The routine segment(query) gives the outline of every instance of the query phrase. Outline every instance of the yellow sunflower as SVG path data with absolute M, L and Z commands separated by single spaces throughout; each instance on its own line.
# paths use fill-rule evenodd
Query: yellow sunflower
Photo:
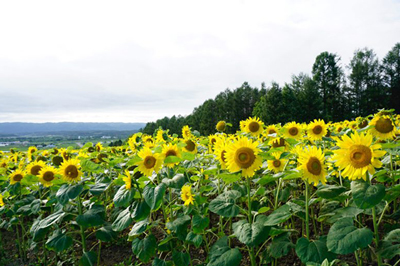
M 39 181 L 46 187 L 48 187 L 52 185 L 52 181 L 56 178 L 57 171 L 54 167 L 50 166 L 46 166 L 42 168 L 39 173 Z
M 390 117 L 386 115 L 381 116 L 379 115 L 375 115 L 373 119 L 371 121 L 369 125 L 373 126 L 369 129 L 369 130 L 371 134 L 379 139 L 385 140 L 389 140 L 394 138 L 396 135 L 396 128 L 392 121 Z
M 191 191 L 191 187 L 187 185 L 184 185 L 181 190 L 181 197 L 184 202 L 185 207 L 186 206 L 190 206 L 188 205 L 193 204 L 194 200 L 194 199 L 193 195 Z
M 267 135 L 276 134 L 277 134 L 279 130 L 277 126 L 275 125 L 269 125 L 268 127 L 267 125 L 266 131 L 265 129 Z
M 324 154 L 321 150 L 314 146 L 310 146 L 312 147 L 307 147 L 299 152 L 298 164 L 298 168 L 302 173 L 304 178 L 309 184 L 313 183 L 314 186 L 317 186 L 319 182 L 326 185 L 326 178 L 327 172 L 325 168 L 324 158 Z
M 308 125 L 307 134 L 310 140 L 321 140 L 327 133 L 327 127 L 324 121 L 324 120 L 319 119 L 319 120 L 316 119 Z
M 290 122 L 284 126 L 283 134 L 288 138 L 299 139 L 303 136 L 303 130 L 301 124 L 294 122 Z
M 226 169 L 226 164 L 227 162 L 226 157 L 226 153 L 227 147 L 226 142 L 224 138 L 220 138 L 216 141 L 215 146 L 214 153 L 220 163 L 221 167 L 221 169 Z
M 27 166 L 27 173 L 33 175 L 38 176 L 41 169 L 47 165 L 42 161 L 35 161 L 31 163 Z
M 190 139 L 192 136 L 191 130 L 188 125 L 185 125 L 182 129 L 182 135 L 184 139 Z
M 25 174 L 25 172 L 20 169 L 17 169 L 10 175 L 9 179 L 10 177 L 10 184 L 12 185 L 19 182 L 24 178 Z
M 342 176 L 347 177 L 351 180 L 362 179 L 366 180 L 366 176 L 367 170 L 372 176 L 375 172 L 375 168 L 379 168 L 382 166 L 382 162 L 378 158 L 383 156 L 386 152 L 379 149 L 382 147 L 378 144 L 372 144 L 373 138 L 370 133 L 359 133 L 356 131 L 350 136 L 344 135 L 342 139 L 337 141 L 338 150 L 334 150 L 334 155 L 333 159 L 336 160 L 336 165 L 342 172 Z
M 283 137 L 278 137 L 270 140 L 268 144 L 272 147 L 270 148 L 277 148 L 284 147 L 285 152 L 286 151 L 289 150 L 290 145 L 289 144 Z
M 29 160 L 32 160 L 32 155 L 38 151 L 37 147 L 33 146 L 32 146 L 28 148 L 28 156 Z
M 101 142 L 98 142 L 95 146 L 95 150 L 99 152 L 100 151 L 103 149 L 103 146 Z
M 143 148 L 143 149 L 138 152 L 138 155 L 142 160 L 136 163 L 138 167 L 138 170 L 146 176 L 148 177 L 152 175 L 155 170 L 156 174 L 160 169 L 163 162 L 163 156 L 159 154 L 153 154 L 150 148 L 146 147 Z
M 152 137 L 152 136 L 147 135 L 143 135 L 142 137 L 142 141 L 145 147 L 152 148 L 154 147 L 154 141 Z
M 4 206 L 5 204 L 4 203 L 2 194 L 0 192 L 0 207 Z
M 184 148 L 185 151 L 195 154 L 197 153 L 197 147 L 196 143 L 192 140 L 191 139 L 188 139 L 184 140 L 184 141 L 186 145 Z
M 255 117 L 254 118 L 250 118 L 246 120 L 245 124 L 244 131 L 249 133 L 254 136 L 259 136 L 263 131 L 264 124 L 259 118 Z
M 208 146 L 209 148 L 209 152 L 212 153 L 214 149 L 215 144 L 220 137 L 218 135 L 214 134 L 210 135 L 208 137 L 209 142 Z
M 250 177 L 254 176 L 256 170 L 260 169 L 262 164 L 262 160 L 258 154 L 261 150 L 257 147 L 259 143 L 251 140 L 246 137 L 240 137 L 240 138 L 229 144 L 227 148 L 226 155 L 227 167 L 230 172 L 236 172 L 242 170 L 242 176 L 251 178 Z
M 280 159 L 281 153 L 275 152 L 277 153 L 272 153 L 272 156 L 276 159 L 272 160 L 268 160 L 267 163 L 267 168 L 271 171 L 276 173 L 281 172 L 282 172 L 288 160 L 284 159 Z
M 216 130 L 220 132 L 224 132 L 226 129 L 226 122 L 224 121 L 219 121 L 216 126 Z
M 76 182 L 80 180 L 82 175 L 82 173 L 80 170 L 80 161 L 77 159 L 71 159 L 63 162 L 60 167 L 59 172 L 63 177 L 66 181 L 71 182 Z
M 125 183 L 125 188 L 128 190 L 132 189 L 131 188 L 132 180 L 130 172 L 127 170 L 125 170 L 125 176 L 123 176 L 123 180 Z

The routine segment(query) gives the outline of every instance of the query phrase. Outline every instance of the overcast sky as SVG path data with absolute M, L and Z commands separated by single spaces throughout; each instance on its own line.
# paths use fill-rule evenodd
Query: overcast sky
M 0 122 L 24 121 L 35 122 L 81 121 L 86 122 L 148 122 L 166 116 L 191 114 L 193 108 L 227 88 L 234 89 L 247 80 L 251 86 L 259 87 L 263 81 L 268 85 L 273 81 L 283 84 L 290 81 L 292 74 L 309 73 L 316 56 L 323 51 L 337 53 L 342 59 L 342 65 L 346 67 L 356 48 L 368 47 L 374 49 L 380 59 L 400 40 L 400 1 L 379 0 L 283 1 L 192 1 L 188 0 L 178 1 L 98 1 L 18 1 L 0 1 Z

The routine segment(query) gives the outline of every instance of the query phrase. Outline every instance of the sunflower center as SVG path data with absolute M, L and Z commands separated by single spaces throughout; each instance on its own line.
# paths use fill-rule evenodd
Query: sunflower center
M 322 170 L 322 166 L 320 161 L 315 157 L 310 157 L 309 161 L 307 163 L 307 169 L 310 173 L 314 175 L 318 175 L 320 174 Z
M 375 127 L 378 132 L 383 133 L 388 133 L 392 131 L 393 129 L 394 128 L 391 120 L 387 118 L 379 118 L 379 119 L 376 123 Z
M 154 167 L 156 163 L 156 161 L 155 157 L 151 156 L 147 156 L 146 158 L 145 156 L 144 163 L 145 167 L 148 169 L 150 169 Z
M 273 148 L 276 148 L 285 146 L 285 140 L 282 138 L 278 138 L 280 139 L 274 140 L 272 144 Z
M 52 181 L 54 178 L 54 173 L 52 171 L 48 171 L 43 174 L 43 179 L 48 182 Z
M 16 174 L 14 177 L 14 180 L 18 182 L 22 180 L 23 178 L 24 177 L 20 174 Z
M 248 127 L 249 127 L 250 132 L 258 132 L 260 128 L 260 124 L 258 122 L 254 121 L 250 123 Z
M 189 140 L 186 141 L 186 147 L 185 145 L 186 150 L 190 151 L 191 152 L 195 150 L 195 143 L 193 141 Z
M 297 135 L 299 131 L 298 128 L 294 127 L 293 127 L 289 129 L 289 134 L 292 136 L 296 136 Z
M 79 175 L 79 173 L 77 167 L 74 165 L 70 165 L 66 167 L 65 172 L 66 176 L 69 178 L 74 179 L 78 177 Z
M 273 129 L 270 129 L 268 132 L 268 134 L 274 134 L 277 132 Z
M 59 156 L 54 156 L 52 160 L 53 164 L 57 166 L 60 166 L 63 161 L 63 157 Z
M 38 165 L 36 165 L 32 167 L 30 173 L 33 175 L 37 176 L 42 168 L 42 166 Z
M 312 129 L 313 133 L 317 135 L 321 133 L 323 129 L 322 126 L 318 125 L 316 126 Z
M 281 161 L 279 160 L 274 160 L 273 162 L 273 166 L 277 168 L 281 166 Z
M 221 153 L 221 157 L 222 161 L 226 163 L 227 161 L 226 162 L 226 157 L 225 156 L 226 152 L 224 149 Z
M 218 122 L 217 126 L 217 130 L 220 131 L 224 131 L 226 126 L 226 123 L 222 121 L 220 122 Z
M 240 166 L 242 168 L 248 168 L 253 164 L 255 160 L 255 156 L 254 152 L 251 148 L 245 147 L 240 147 L 236 152 L 235 156 L 235 160 L 236 164 Z
M 168 150 L 166 153 L 166 157 L 171 156 L 177 156 L 177 153 L 173 150 Z
M 363 120 L 362 122 L 358 124 L 358 126 L 360 129 L 366 127 L 368 125 L 368 121 L 367 120 Z
M 213 146 L 216 142 L 216 139 L 214 138 L 211 139 L 211 143 Z
M 350 156 L 350 160 L 352 164 L 353 167 L 358 168 L 362 168 L 369 165 L 371 163 L 372 155 L 371 150 L 367 146 L 361 145 L 354 145 L 351 147 Z

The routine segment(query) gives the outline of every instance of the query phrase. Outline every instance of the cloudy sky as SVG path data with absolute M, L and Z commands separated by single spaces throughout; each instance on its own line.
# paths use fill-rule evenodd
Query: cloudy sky
M 0 122 L 22 121 L 35 122 L 81 121 L 86 122 L 146 122 L 177 114 L 186 115 L 205 100 L 213 97 L 227 88 L 234 89 L 247 80 L 252 86 L 260 87 L 261 82 L 289 82 L 292 74 L 309 73 L 316 56 L 323 51 L 335 52 L 342 57 L 342 65 L 346 67 L 356 48 L 370 47 L 382 58 L 400 39 L 400 0 L 379 0 L 283 1 L 217 1 L 164 0 L 136 1 L 19 1 L 0 1 Z

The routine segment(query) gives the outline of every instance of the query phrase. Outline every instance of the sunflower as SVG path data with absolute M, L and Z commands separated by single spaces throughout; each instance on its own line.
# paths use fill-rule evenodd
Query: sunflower
M 319 120 L 316 119 L 308 125 L 307 133 L 309 138 L 312 140 L 321 140 L 327 133 L 327 127 L 324 121 L 324 120 L 319 119 Z
M 289 148 L 290 147 L 288 142 L 282 137 L 277 137 L 279 138 L 274 138 L 270 140 L 268 144 L 272 147 L 270 148 L 277 148 L 284 147 L 284 149 L 286 152 Z
M 4 206 L 5 204 L 4 203 L 2 194 L 0 192 L 0 207 Z
M 12 185 L 19 182 L 24 178 L 25 174 L 25 172 L 20 169 L 15 170 L 12 174 L 11 174 L 9 178 L 10 178 L 10 184 Z
M 147 135 L 143 135 L 142 137 L 142 141 L 145 147 L 152 148 L 154 147 L 154 141 L 152 137 L 152 136 Z
M 227 167 L 230 172 L 236 172 L 242 169 L 242 176 L 246 177 L 250 177 L 254 176 L 256 170 L 260 168 L 262 164 L 262 160 L 258 154 L 261 150 L 257 147 L 259 143 L 251 140 L 246 137 L 241 137 L 232 143 L 228 145 L 227 149 L 226 154 Z
M 131 188 L 132 180 L 130 172 L 127 170 L 125 170 L 125 176 L 123 176 L 123 180 L 125 183 L 125 188 L 128 190 L 132 189 Z
M 250 118 L 246 120 L 245 124 L 244 131 L 249 133 L 254 136 L 258 136 L 263 132 L 263 128 L 264 124 L 259 118 L 255 117 L 254 118 Z
M 77 159 L 71 159 L 63 162 L 60 167 L 59 172 L 63 177 L 66 181 L 72 182 L 76 182 L 79 181 L 82 175 L 82 173 L 80 170 L 80 161 Z
M 267 166 L 269 170 L 276 173 L 281 172 L 282 172 L 288 160 L 282 159 L 280 159 L 281 153 L 276 152 L 271 154 L 276 159 L 272 160 L 268 160 L 267 162 Z
M 46 166 L 42 168 L 39 173 L 39 181 L 46 187 L 48 187 L 52 185 L 52 181 L 55 179 L 57 172 L 55 168 L 51 166 Z
M 95 146 L 95 150 L 99 152 L 100 151 L 103 149 L 103 146 L 101 142 L 98 142 Z
M 39 150 L 36 148 L 38 147 L 32 146 L 28 148 L 28 156 L 29 160 L 32 160 L 32 155 Z
M 215 147 L 215 144 L 220 137 L 218 135 L 214 134 L 208 136 L 209 143 L 208 148 L 209 146 L 209 152 L 212 153 Z
M 190 139 L 192 136 L 191 130 L 188 125 L 185 125 L 182 129 L 182 135 L 184 139 Z
M 196 143 L 192 140 L 191 139 L 187 139 L 184 141 L 186 145 L 184 148 L 185 151 L 195 154 L 197 153 L 197 147 Z
M 226 157 L 226 153 L 227 147 L 226 142 L 224 138 L 220 138 L 216 141 L 215 146 L 214 153 L 216 156 L 221 165 L 221 169 L 226 169 L 226 164 L 227 162 Z
M 386 152 L 379 149 L 382 147 L 378 144 L 372 144 L 373 136 L 369 133 L 359 133 L 356 131 L 350 136 L 344 135 L 342 139 L 337 141 L 338 150 L 334 150 L 334 155 L 333 159 L 336 160 L 336 165 L 342 172 L 342 176 L 347 177 L 351 180 L 362 179 L 366 180 L 366 176 L 367 170 L 372 176 L 375 172 L 375 168 L 379 168 L 382 166 L 382 162 L 378 158 L 383 156 Z
M 267 135 L 275 134 L 278 133 L 279 130 L 277 126 L 275 125 L 269 125 L 268 127 L 267 125 L 266 131 L 265 129 Z
M 61 156 L 65 159 L 63 160 L 68 160 L 70 159 L 70 155 L 67 149 L 63 148 L 59 150 L 61 151 L 60 152 Z
M 194 199 L 193 195 L 191 191 L 191 187 L 187 185 L 184 185 L 181 190 L 181 197 L 184 202 L 185 207 L 186 206 L 190 206 L 189 205 L 194 203 Z
M 383 116 L 375 115 L 373 119 L 371 120 L 369 125 L 372 126 L 369 130 L 371 134 L 379 139 L 385 140 L 389 140 L 394 138 L 396 135 L 396 128 L 389 116 L 385 115 Z
M 320 182 L 326 185 L 326 176 L 327 172 L 325 168 L 324 160 L 325 160 L 323 151 L 314 146 L 310 146 L 312 147 L 307 147 L 299 152 L 298 164 L 298 170 L 302 171 L 303 177 L 310 185 L 312 182 L 315 187 Z
M 44 162 L 42 161 L 37 161 L 30 163 L 27 167 L 27 173 L 33 175 L 38 176 L 41 169 L 46 166 Z
M 302 128 L 301 124 L 294 122 L 290 122 L 284 126 L 283 134 L 288 138 L 299 139 L 303 136 Z
M 155 170 L 157 174 L 160 169 L 163 161 L 163 157 L 159 154 L 153 154 L 150 148 L 146 147 L 143 148 L 143 149 L 138 152 L 138 156 L 142 159 L 141 161 L 137 162 L 138 170 L 146 176 L 148 177 L 152 175 Z
M 224 121 L 219 121 L 216 126 L 216 130 L 220 132 L 224 132 L 226 129 L 226 122 Z

